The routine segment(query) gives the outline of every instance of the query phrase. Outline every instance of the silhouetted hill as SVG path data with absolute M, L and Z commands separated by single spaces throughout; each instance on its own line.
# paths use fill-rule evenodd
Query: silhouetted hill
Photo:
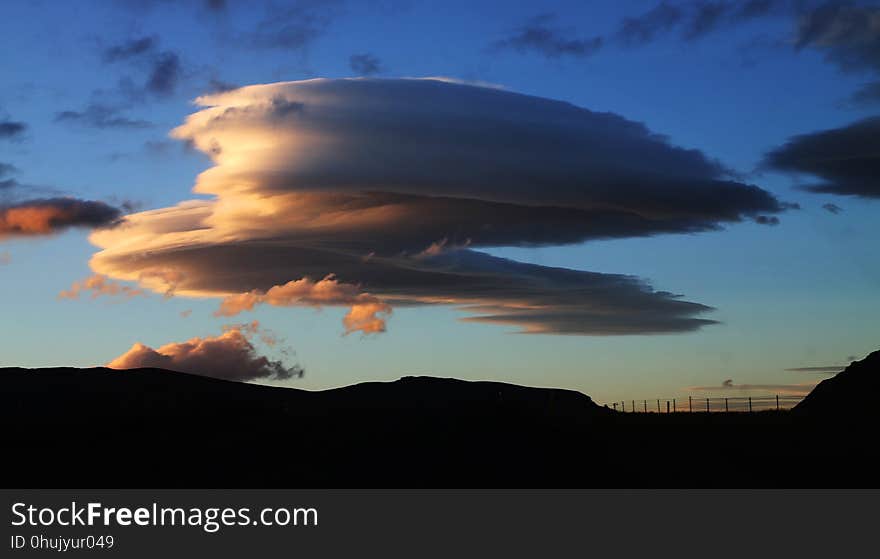
M 819 383 L 794 409 L 795 414 L 816 420 L 876 422 L 880 397 L 880 351 L 875 351 L 862 360 L 851 363 L 847 368 L 836 375 Z
M 835 431 L 796 421 L 796 414 L 775 411 L 750 414 L 621 414 L 596 405 L 588 396 L 572 391 L 426 377 L 407 377 L 394 382 L 370 382 L 332 390 L 310 391 L 243 384 L 154 369 L 122 371 L 99 369 L 0 369 L 0 445 L 4 450 L 4 479 L 7 486 L 78 487 L 683 487 L 815 486 L 818 480 L 833 480 L 832 486 L 873 484 L 877 451 L 858 427 Z

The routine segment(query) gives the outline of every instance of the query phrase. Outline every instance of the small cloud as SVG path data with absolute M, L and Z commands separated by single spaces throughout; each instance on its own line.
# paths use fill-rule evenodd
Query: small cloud
M 761 225 L 775 226 L 779 225 L 780 221 L 778 217 L 773 216 L 757 215 L 754 219 L 755 222 Z
M 837 215 L 843 211 L 842 208 L 833 203 L 827 203 L 823 204 L 822 208 L 830 213 Z
M 683 17 L 683 11 L 677 6 L 663 1 L 650 10 L 639 16 L 632 16 L 624 18 L 616 34 L 617 39 L 626 45 L 643 45 L 651 42 L 658 36 L 667 32 L 680 23 Z
M 116 369 L 159 368 L 234 381 L 248 381 L 260 379 L 273 380 L 286 380 L 295 376 L 302 377 L 305 371 L 298 365 L 287 366 L 279 360 L 273 360 L 258 354 L 255 347 L 242 329 L 233 327 L 216 337 L 196 337 L 184 342 L 167 344 L 155 349 L 141 343 L 136 343 L 126 352 L 108 363 L 107 367 Z
M 380 60 L 375 56 L 369 53 L 351 55 L 349 59 L 349 65 L 353 72 L 360 76 L 369 76 L 382 72 L 382 66 Z
M 168 51 L 159 54 L 153 62 L 150 71 L 149 76 L 145 85 L 146 90 L 159 96 L 167 97 L 174 93 L 181 78 L 182 74 L 182 67 L 179 56 L 176 53 Z
M 5 140 L 19 140 L 24 134 L 27 128 L 26 124 L 22 122 L 9 120 L 0 120 L 0 139 Z
M 203 4 L 209 11 L 218 13 L 223 12 L 227 9 L 227 0 L 203 0 Z
M 816 382 L 797 384 L 735 384 L 732 379 L 727 379 L 717 386 L 690 386 L 685 389 L 689 391 L 708 392 L 728 392 L 732 391 L 758 393 L 764 393 L 794 395 L 807 395 L 815 386 Z
M 251 31 L 244 36 L 244 41 L 258 48 L 304 51 L 319 37 L 325 32 L 327 28 L 337 16 L 340 2 L 333 0 L 328 0 L 323 2 L 299 2 L 285 7 L 271 6 L 266 17 Z
M 9 190 L 19 186 L 18 180 L 11 178 L 11 175 L 18 173 L 18 168 L 11 164 L 4 163 L 0 162 L 0 191 Z
M 187 309 L 183 311 L 182 311 L 179 313 L 182 318 L 186 318 L 190 317 L 192 313 L 192 309 Z
M 240 88 L 236 83 L 229 82 L 215 78 L 210 78 L 208 85 L 208 93 L 221 93 L 234 90 Z
M 793 372 L 801 372 L 821 374 L 835 374 L 846 368 L 846 365 L 829 365 L 827 366 L 813 366 L 789 368 L 785 369 L 786 371 Z
M 101 296 L 118 296 L 127 298 L 131 298 L 139 296 L 146 296 L 146 294 L 142 289 L 136 288 L 119 283 L 109 279 L 105 276 L 95 274 L 83 280 L 77 281 L 72 284 L 70 289 L 61 291 L 58 295 L 58 299 L 79 299 L 81 293 L 86 292 L 91 292 L 91 299 L 95 299 Z
M 128 118 L 122 114 L 120 109 L 100 103 L 91 103 L 81 111 L 69 110 L 58 112 L 55 117 L 55 122 L 76 124 L 88 127 L 101 129 L 116 128 L 149 128 L 153 124 L 144 120 Z
M 159 39 L 154 36 L 149 36 L 130 39 L 122 43 L 104 49 L 102 56 L 104 62 L 109 64 L 121 62 L 128 62 L 135 68 L 147 70 L 144 84 L 140 87 L 124 80 L 121 89 L 126 92 L 129 97 L 140 97 L 143 91 L 161 97 L 166 97 L 174 94 L 183 74 L 182 64 L 178 54 L 170 50 L 158 51 Z
M 73 227 L 97 228 L 115 224 L 121 216 L 120 210 L 103 202 L 84 200 L 73 198 L 50 198 L 29 200 L 7 205 L 0 204 L 0 240 L 7 237 L 49 235 Z
M 9 264 L 11 261 L 11 256 L 9 252 L 7 251 L 2 251 L 4 252 L 0 252 L 0 266 L 4 266 Z
M 153 51 L 158 43 L 158 39 L 154 36 L 147 36 L 126 41 L 122 43 L 105 48 L 102 53 L 102 57 L 105 63 L 112 63 L 142 56 Z
M 552 14 L 544 14 L 533 18 L 517 29 L 510 37 L 495 42 L 493 46 L 497 49 L 506 50 L 513 50 L 521 53 L 534 52 L 548 58 L 559 58 L 565 56 L 577 58 L 586 58 L 596 53 L 603 46 L 603 39 L 598 36 L 586 38 L 572 38 L 569 30 L 551 26 L 557 17 Z

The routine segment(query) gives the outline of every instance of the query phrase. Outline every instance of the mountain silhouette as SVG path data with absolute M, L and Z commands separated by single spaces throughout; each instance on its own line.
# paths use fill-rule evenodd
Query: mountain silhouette
M 855 422 L 870 422 L 877 414 L 878 396 L 880 396 L 880 351 L 875 351 L 860 361 L 855 361 L 838 374 L 819 383 L 793 410 L 796 414 L 818 420 Z
M 854 390 L 864 390 L 866 380 L 850 380 L 877 366 L 877 353 L 828 382 L 796 412 L 642 414 L 614 412 L 576 391 L 427 377 L 406 377 L 393 382 L 368 382 L 331 390 L 312 391 L 239 383 L 157 369 L 115 370 L 100 368 L 0 369 L 0 444 L 4 448 L 6 483 L 11 486 L 70 487 L 732 487 L 796 487 L 827 483 L 834 486 L 874 484 L 877 452 L 872 444 L 876 414 L 843 430 L 823 418 L 838 411 Z

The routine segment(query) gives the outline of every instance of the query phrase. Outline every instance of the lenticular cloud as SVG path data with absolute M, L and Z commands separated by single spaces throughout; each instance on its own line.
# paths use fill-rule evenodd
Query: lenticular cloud
M 706 231 L 744 220 L 766 223 L 786 206 L 761 188 L 737 181 L 721 164 L 698 151 L 679 148 L 641 124 L 611 113 L 595 112 L 566 103 L 494 89 L 434 79 L 321 79 L 246 87 L 198 99 L 201 109 L 172 134 L 210 155 L 216 165 L 199 175 L 194 191 L 214 197 L 129 215 L 120 227 L 93 233 L 91 240 L 102 249 L 90 261 L 94 271 L 116 279 L 138 281 L 152 270 L 173 270 L 181 280 L 174 286 L 176 295 L 222 298 L 221 314 L 234 314 L 258 304 L 351 306 L 345 321 L 346 331 L 383 332 L 385 318 L 393 305 L 453 304 L 469 313 L 466 320 L 515 326 L 522 332 L 603 335 L 691 331 L 713 322 L 700 316 L 711 308 L 653 288 L 630 276 L 537 266 L 499 258 L 481 251 L 483 247 L 563 245 L 591 240 Z M 336 284 L 315 300 L 314 286 L 330 278 Z M 284 292 L 296 297 L 272 297 Z

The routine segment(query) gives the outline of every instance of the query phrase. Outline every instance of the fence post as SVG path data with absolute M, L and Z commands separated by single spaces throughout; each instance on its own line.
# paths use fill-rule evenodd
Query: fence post
M 776 406 L 777 412 L 780 408 L 779 401 L 779 396 L 777 393 L 776 398 Z
M 752 399 L 750 395 L 748 398 L 749 411 L 751 414 L 752 410 Z
M 617 411 L 617 402 L 615 402 L 614 401 L 613 406 L 614 411 Z
M 688 397 L 689 403 L 689 412 L 693 412 L 692 403 L 692 396 L 690 396 Z
M 632 412 L 635 413 L 635 402 L 636 401 L 632 400 Z
M 657 410 L 658 414 L 661 413 L 660 401 L 658 398 L 657 403 Z
M 666 404 L 666 412 L 667 414 L 670 413 L 670 403 L 667 399 Z
M 707 396 L 706 401 L 706 412 L 708 413 L 710 412 L 710 408 L 709 399 Z
M 673 412 L 677 412 L 676 405 L 676 399 L 674 399 L 672 400 L 673 406 Z
M 728 398 L 726 396 L 725 399 L 725 412 L 729 412 Z
M 644 412 L 647 413 L 647 402 L 648 401 L 644 400 Z

